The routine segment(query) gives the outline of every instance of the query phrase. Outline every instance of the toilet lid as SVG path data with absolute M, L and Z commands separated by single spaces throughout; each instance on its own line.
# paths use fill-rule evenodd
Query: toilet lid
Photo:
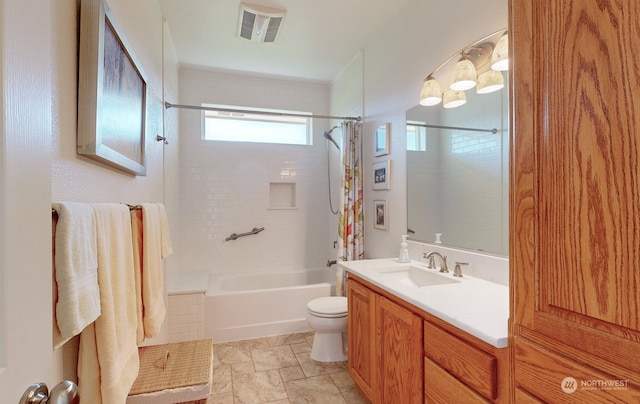
M 332 296 L 330 297 L 323 297 L 314 299 L 308 302 L 307 307 L 309 312 L 320 317 L 339 317 L 347 315 L 347 298 L 342 296 Z

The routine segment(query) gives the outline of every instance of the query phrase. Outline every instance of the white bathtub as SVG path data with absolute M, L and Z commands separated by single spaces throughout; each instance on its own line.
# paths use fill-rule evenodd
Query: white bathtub
M 213 338 L 215 343 L 299 332 L 311 330 L 306 321 L 306 303 L 317 297 L 329 296 L 335 293 L 335 279 L 336 273 L 334 269 L 325 268 L 289 272 L 226 273 L 209 275 L 209 283 L 205 298 L 204 315 L 204 332 L 206 338 Z

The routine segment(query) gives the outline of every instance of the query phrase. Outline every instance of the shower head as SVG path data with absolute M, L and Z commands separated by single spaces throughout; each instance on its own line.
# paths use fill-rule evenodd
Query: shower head
M 338 128 L 338 126 L 335 126 L 328 131 L 324 131 L 323 134 L 324 138 L 325 138 L 330 141 L 335 145 L 338 150 L 340 150 L 340 148 L 336 141 L 332 138 L 331 133 L 334 129 Z

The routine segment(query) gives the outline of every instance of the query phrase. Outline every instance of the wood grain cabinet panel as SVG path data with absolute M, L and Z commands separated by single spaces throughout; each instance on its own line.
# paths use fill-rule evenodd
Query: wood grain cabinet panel
M 377 365 L 378 403 L 421 403 L 423 399 L 421 386 L 423 378 L 422 365 L 422 319 L 410 311 L 391 301 L 381 296 L 377 296 L 376 348 L 378 352 Z
M 518 364 L 515 376 L 517 384 L 543 402 L 582 403 L 640 403 L 640 392 L 629 388 L 630 381 L 617 379 L 600 371 L 579 364 L 574 361 L 547 350 L 530 342 L 525 339 L 517 338 L 513 346 L 515 358 Z
M 636 97 L 640 93 L 639 42 L 640 2 L 636 0 L 509 0 L 509 25 L 511 101 L 510 254 L 511 329 L 515 343 L 514 380 L 517 391 L 554 402 L 602 402 L 639 402 L 640 380 L 640 122 L 640 105 Z M 603 383 L 625 379 L 629 384 L 614 393 L 604 386 L 571 394 L 562 392 L 559 382 L 566 377 L 573 377 L 580 386 L 595 377 Z
M 376 351 L 374 343 L 375 333 L 375 294 L 369 289 L 357 282 L 349 281 L 348 286 L 348 365 L 349 371 L 362 395 L 370 401 L 374 398 L 372 389 L 375 375 Z

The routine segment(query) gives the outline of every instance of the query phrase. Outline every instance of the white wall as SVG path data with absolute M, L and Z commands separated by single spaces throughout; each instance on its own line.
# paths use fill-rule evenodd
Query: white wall
M 405 111 L 418 104 L 418 95 L 423 80 L 431 71 L 461 48 L 474 41 L 507 26 L 507 0 L 478 1 L 474 0 L 444 1 L 410 0 L 391 23 L 382 29 L 380 35 L 362 50 L 363 69 L 349 69 L 337 79 L 341 82 L 363 82 L 363 102 L 354 96 L 352 87 L 333 85 L 331 114 L 345 114 L 364 104 L 365 132 L 364 154 L 365 210 L 365 256 L 370 259 L 397 255 L 401 235 L 406 232 L 406 190 Z M 371 168 L 374 162 L 391 159 L 391 190 L 372 191 Z M 386 122 L 391 122 L 391 153 L 387 156 L 373 158 L 373 133 L 376 127 Z M 373 218 L 373 199 L 386 199 L 387 203 L 389 230 L 385 231 L 373 229 Z
M 76 0 L 57 0 L 54 9 L 55 25 L 55 35 L 52 65 L 55 77 L 52 84 L 55 94 L 53 117 L 54 122 L 51 189 L 53 201 L 108 202 L 136 203 L 143 202 L 163 202 L 163 144 L 155 140 L 156 134 L 163 134 L 163 87 L 162 83 L 163 65 L 163 19 L 156 0 L 147 0 L 131 2 L 124 0 L 111 0 L 107 2 L 135 55 L 140 62 L 148 80 L 148 96 L 146 150 L 147 176 L 132 176 L 76 154 L 77 92 L 77 26 L 78 5 Z
M 66 350 L 53 352 L 51 340 L 51 202 L 62 200 L 89 202 L 162 202 L 164 198 L 163 172 L 166 160 L 176 166 L 177 152 L 163 150 L 164 146 L 153 138 L 164 133 L 163 110 L 163 73 L 174 86 L 168 93 L 177 93 L 177 72 L 175 68 L 163 69 L 163 51 L 169 52 L 168 61 L 175 64 L 175 56 L 171 56 L 171 45 L 163 45 L 163 19 L 156 0 L 107 0 L 115 17 L 147 76 L 149 91 L 147 122 L 147 177 L 133 177 L 76 154 L 77 90 L 77 45 L 79 0 L 50 0 L 45 1 L 9 1 L 11 6 L 2 3 L 3 23 L 2 38 L 8 45 L 3 47 L 3 94 L 8 101 L 2 104 L 4 115 L 9 117 L 3 124 L 1 148 L 3 165 L 0 170 L 2 203 L 2 260 L 0 266 L 2 277 L 2 301 L 20 302 L 19 309 L 5 313 L 3 349 L 13 348 L 3 363 L 11 368 L 17 363 L 24 362 L 26 371 L 9 385 L 1 384 L 0 390 L 7 401 L 16 402 L 28 384 L 43 380 L 51 387 L 63 379 L 75 377 L 75 370 Z M 37 360 L 21 357 L 16 345 L 38 354 Z M 178 133 L 170 127 L 178 121 L 174 118 L 167 123 L 169 133 Z M 46 343 L 34 342 L 37 336 L 44 336 Z
M 180 113 L 180 136 L 181 148 L 179 190 L 179 224 L 175 234 L 175 253 L 169 264 L 169 271 L 184 271 L 203 270 L 213 272 L 232 272 L 264 270 L 315 268 L 325 266 L 328 259 L 335 259 L 332 242 L 326 239 L 334 217 L 330 214 L 327 193 L 327 146 L 321 132 L 329 128 L 330 122 L 318 119 L 313 121 L 313 146 L 267 144 L 209 141 L 201 139 L 201 111 L 183 109 Z M 180 104 L 197 105 L 204 103 L 248 107 L 256 107 L 303 111 L 327 115 L 329 102 L 329 86 L 324 83 L 296 81 L 190 68 L 180 70 Z M 295 184 L 295 209 L 270 209 L 270 183 Z M 230 234 L 247 232 L 254 228 L 265 227 L 264 231 L 258 234 L 229 241 L 224 241 Z

